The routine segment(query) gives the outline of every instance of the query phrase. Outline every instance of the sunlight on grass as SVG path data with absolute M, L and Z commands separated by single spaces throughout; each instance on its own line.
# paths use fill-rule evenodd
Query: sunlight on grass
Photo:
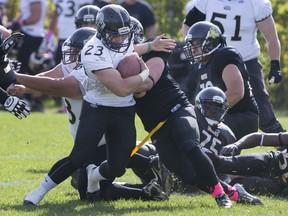
M 57 114 L 53 111 L 48 111 L 44 114 L 38 113 L 33 113 L 26 119 L 20 121 L 10 114 L 6 112 L 0 112 L 1 123 L 0 128 L 1 137 L 0 144 L 0 215 L 17 215 L 21 216 L 32 215 L 121 215 L 142 216 L 151 215 L 155 216 L 180 215 L 257 215 L 288 215 L 287 201 L 279 198 L 261 197 L 265 205 L 264 207 L 256 206 L 234 205 L 233 209 L 227 210 L 218 208 L 215 201 L 211 196 L 206 194 L 198 195 L 192 194 L 186 195 L 182 194 L 172 193 L 169 201 L 159 202 L 153 201 L 145 202 L 137 200 L 129 201 L 121 200 L 113 202 L 101 202 L 94 204 L 90 204 L 79 200 L 77 191 L 70 186 L 70 178 L 48 193 L 38 207 L 27 208 L 22 206 L 23 199 L 26 193 L 35 188 L 40 184 L 46 174 L 54 163 L 63 157 L 68 155 L 72 149 L 73 143 L 69 130 L 67 116 L 64 114 Z M 117 180 L 132 183 L 140 183 L 139 179 L 128 169 L 125 175 Z M 137 139 L 142 140 L 147 134 L 144 130 L 139 118 L 136 118 L 137 132 Z M 278 115 L 279 119 L 286 129 L 288 127 L 288 119 L 287 115 Z M 267 147 L 251 149 L 250 152 L 263 151 L 267 151 Z

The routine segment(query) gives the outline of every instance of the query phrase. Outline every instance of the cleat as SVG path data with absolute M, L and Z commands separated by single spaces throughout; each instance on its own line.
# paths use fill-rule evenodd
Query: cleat
M 171 192 L 173 183 L 172 176 L 171 172 L 170 172 L 160 160 L 158 155 L 156 156 L 152 156 L 151 159 L 150 163 L 151 169 L 155 177 L 155 181 L 160 185 L 167 196 L 169 196 Z
M 35 190 L 34 190 L 30 192 L 25 196 L 24 200 L 23 205 L 38 205 L 39 202 L 44 198 L 44 194 L 41 195 L 41 193 L 40 195 L 37 189 Z
M 237 190 L 238 194 L 238 198 L 237 203 L 244 204 L 259 205 L 263 205 L 263 204 L 257 197 L 253 196 L 246 191 L 240 184 L 235 184 L 233 187 Z
M 151 182 L 146 185 L 143 189 L 144 194 L 148 195 L 147 196 L 153 200 L 159 201 L 164 200 L 168 200 L 168 196 L 163 192 L 161 188 L 157 183 L 155 180 L 151 180 Z
M 92 193 L 86 192 L 87 201 L 92 203 L 99 202 L 101 200 L 100 197 L 100 190 L 96 191 Z
M 87 191 L 86 193 L 88 201 L 92 202 L 99 201 L 100 193 L 100 187 L 99 180 L 96 178 L 95 171 L 97 167 L 96 165 L 92 164 L 91 164 L 86 167 L 87 175 L 87 180 L 88 178 L 87 185 Z
M 286 156 L 287 158 L 287 153 L 278 152 L 278 155 L 276 152 L 275 159 L 275 177 L 276 181 L 278 178 L 278 182 L 282 183 L 287 185 L 288 183 L 288 164 Z
M 228 208 L 232 208 L 232 203 L 229 198 L 227 194 L 223 193 L 225 194 L 219 194 L 215 199 L 219 207 Z
M 72 173 L 71 177 L 71 181 L 70 182 L 72 187 L 77 190 L 78 188 L 78 183 L 79 169 L 78 169 Z

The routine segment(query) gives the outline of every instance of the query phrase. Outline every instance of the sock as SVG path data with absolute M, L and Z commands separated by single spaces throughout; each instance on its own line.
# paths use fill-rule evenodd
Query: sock
M 238 201 L 239 195 L 238 191 L 234 188 L 231 186 L 229 187 L 228 188 L 229 192 L 226 194 L 229 196 L 230 200 L 234 201 Z
M 91 175 L 92 175 L 97 179 L 94 179 L 93 183 L 88 183 L 87 190 L 88 192 L 92 193 L 96 191 L 100 190 L 100 186 L 99 182 L 102 180 L 108 180 L 102 176 L 99 171 L 100 166 L 98 167 L 97 167 L 91 171 Z M 88 180 L 89 182 L 89 179 Z
M 38 186 L 39 191 L 40 193 L 40 191 L 45 194 L 52 189 L 57 186 L 57 184 L 53 182 L 51 178 L 47 175 L 46 176 L 39 187 Z
M 220 183 L 219 181 L 213 188 L 210 188 L 210 190 L 212 194 L 212 195 L 215 199 L 218 195 L 223 194 L 225 193 L 223 188 Z

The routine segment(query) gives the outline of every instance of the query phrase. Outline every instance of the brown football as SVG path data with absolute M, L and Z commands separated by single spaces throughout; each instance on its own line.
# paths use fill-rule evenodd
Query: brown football
M 139 62 L 137 58 L 137 53 L 133 53 L 125 56 L 119 63 L 117 67 L 117 69 L 120 73 L 123 79 L 124 78 L 129 77 L 133 75 L 139 74 L 141 71 L 141 67 Z

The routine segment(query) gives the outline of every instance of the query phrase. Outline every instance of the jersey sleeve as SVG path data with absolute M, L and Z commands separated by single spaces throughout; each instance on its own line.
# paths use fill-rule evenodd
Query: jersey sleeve
M 251 0 L 255 16 L 256 23 L 261 21 L 272 15 L 272 6 L 270 0 Z
M 216 54 L 215 62 L 216 60 L 218 69 L 217 71 L 221 71 L 222 72 L 227 65 L 232 64 L 236 65 L 237 67 L 240 62 L 243 62 L 242 58 L 239 52 L 235 49 L 231 47 L 227 47 L 223 49 L 218 50 L 220 51 L 214 54 Z

